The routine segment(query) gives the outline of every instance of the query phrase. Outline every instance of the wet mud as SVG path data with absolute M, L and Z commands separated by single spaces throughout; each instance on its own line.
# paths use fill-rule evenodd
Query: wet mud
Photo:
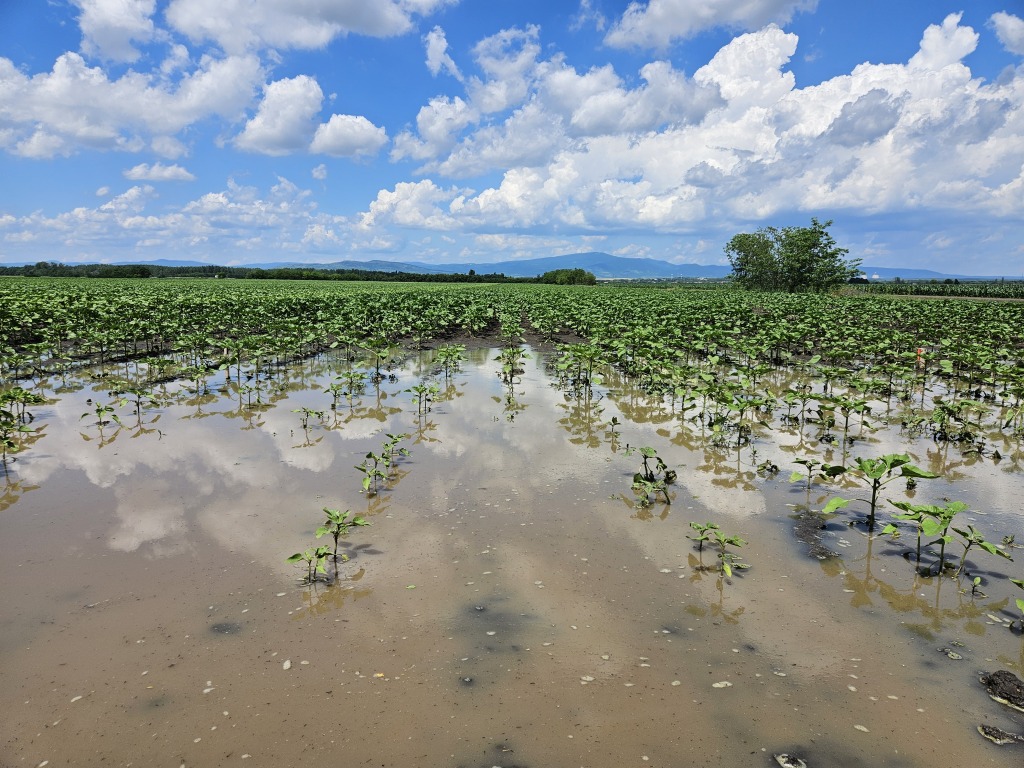
M 996 582 L 997 564 L 975 559 L 991 596 L 979 596 L 947 576 L 921 576 L 903 556 L 908 541 L 867 536 L 864 527 L 815 518 L 831 489 L 785 482 L 803 436 L 763 432 L 740 450 L 703 444 L 666 409 L 612 376 L 583 401 L 555 388 L 536 349 L 509 391 L 492 350 L 481 348 L 439 391 L 427 412 L 418 414 L 408 389 L 432 373 L 429 351 L 410 359 L 377 387 L 330 410 L 331 360 L 305 361 L 280 376 L 255 408 L 233 382 L 213 382 L 204 397 L 181 394 L 129 425 L 89 425 L 85 399 L 105 397 L 95 384 L 59 394 L 40 416 L 47 434 L 10 467 L 0 520 L 2 595 L 0 765 L 292 765 L 309 759 L 378 766 L 773 766 L 777 754 L 797 756 L 811 766 L 1019 765 L 1020 750 L 983 739 L 978 723 L 1019 734 L 1024 722 L 978 684 L 979 669 L 1023 671 L 1023 638 L 1006 626 L 1014 604 Z M 919 490 L 918 500 L 954 495 L 987 512 L 976 524 L 1024 539 L 1024 526 L 1012 501 L 1024 493 L 1022 476 L 987 462 L 964 463 L 946 447 L 904 442 L 895 431 L 872 434 L 872 452 L 891 446 L 911 450 L 922 466 L 946 462 L 959 476 Z M 331 583 L 304 584 L 286 557 L 315 545 L 323 507 L 353 510 L 371 522 L 340 542 L 349 561 L 327 567 Z M 639 461 L 625 445 L 652 445 L 678 474 L 669 504 L 640 505 L 630 486 Z M 357 465 L 390 434 L 407 433 L 408 452 L 376 496 L 362 494 Z M 723 578 L 714 548 L 694 546 L 690 521 L 715 521 L 747 542 L 737 553 L 752 567 Z M 766 458 L 785 468 L 780 478 L 756 472 Z M 325 411 L 303 428 L 299 408 Z

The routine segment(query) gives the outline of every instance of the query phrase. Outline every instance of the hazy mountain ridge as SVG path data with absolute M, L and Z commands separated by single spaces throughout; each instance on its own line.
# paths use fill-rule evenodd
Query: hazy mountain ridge
M 731 273 L 729 265 L 704 265 L 684 263 L 677 264 L 653 258 L 625 258 L 602 252 L 586 252 L 511 261 L 430 264 L 381 260 L 348 260 L 320 263 L 276 262 L 232 265 L 237 268 L 250 269 L 279 269 L 358 270 L 388 272 L 405 272 L 415 274 L 437 274 L 466 273 L 472 270 L 479 274 L 503 274 L 509 277 L 534 277 L 549 271 L 564 269 L 585 269 L 600 279 L 669 279 L 677 278 L 710 279 L 723 278 Z M 879 267 L 865 265 L 860 268 L 869 279 L 892 280 L 898 277 L 907 280 L 943 280 L 947 279 L 994 280 L 998 277 L 946 274 L 926 269 Z M 191 260 L 153 259 L 117 263 L 169 267 L 195 267 L 226 266 Z M 29 266 L 33 263 L 17 263 L 8 266 Z

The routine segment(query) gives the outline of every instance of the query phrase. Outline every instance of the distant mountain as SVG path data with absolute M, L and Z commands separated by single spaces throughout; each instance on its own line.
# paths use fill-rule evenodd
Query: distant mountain
M 431 264 L 378 260 L 347 260 L 315 264 L 291 262 L 276 262 L 239 265 L 243 268 L 273 269 L 285 268 L 336 270 L 357 270 L 427 274 L 467 273 L 472 270 L 479 274 L 499 273 L 511 277 L 534 277 L 549 271 L 564 269 L 585 269 L 600 279 L 647 279 L 698 278 L 713 279 L 726 277 L 732 270 L 726 265 L 676 264 L 652 258 L 624 258 L 601 252 L 586 252 L 539 258 L 485 263 L 476 262 Z M 925 269 L 864 266 L 859 267 L 869 280 L 892 280 L 898 277 L 907 280 L 990 280 L 999 278 L 948 274 Z M 152 265 L 166 267 L 186 267 L 225 266 L 190 260 L 155 259 L 120 263 Z M 9 264 L 5 266 L 21 266 L 21 264 Z
M 869 280 L 890 281 L 898 277 L 907 280 L 935 280 L 956 279 L 979 280 L 989 280 L 998 278 L 945 274 L 926 269 L 873 267 L 862 265 L 860 269 Z
M 728 267 L 687 264 L 675 264 L 650 258 L 624 258 L 601 252 L 588 252 L 541 258 L 478 264 L 438 264 L 436 268 L 451 272 L 465 272 L 473 268 L 477 273 L 493 272 L 502 273 L 511 277 L 533 277 L 549 271 L 561 269 L 584 269 L 603 279 L 638 279 L 696 277 L 723 277 L 731 271 Z
M 426 264 L 377 260 L 369 261 L 345 261 L 311 264 L 280 262 L 244 265 L 251 268 L 273 269 L 278 268 L 296 268 L 338 270 L 353 269 L 388 272 L 398 271 L 419 274 L 467 273 L 470 269 L 480 274 L 497 273 L 512 277 L 534 277 L 549 271 L 564 269 L 585 269 L 601 279 L 644 279 L 689 277 L 720 278 L 730 273 L 730 267 L 715 265 L 675 264 L 650 258 L 624 258 L 601 252 L 587 252 L 531 259 L 485 263 L 458 263 Z
M 143 265 L 169 267 L 193 267 L 216 266 L 221 266 L 198 261 L 184 260 L 156 259 L 155 260 L 120 262 L 119 263 L 130 265 Z
M 349 270 L 362 270 L 386 272 L 404 272 L 416 274 L 442 274 L 452 271 L 436 265 L 430 265 L 379 260 L 361 261 L 345 260 L 336 262 L 317 263 L 276 262 L 240 265 L 244 268 L 277 269 L 285 268 L 292 269 Z

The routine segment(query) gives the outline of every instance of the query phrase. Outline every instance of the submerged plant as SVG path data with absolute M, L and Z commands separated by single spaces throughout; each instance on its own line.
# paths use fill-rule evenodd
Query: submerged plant
M 430 410 L 429 404 L 440 391 L 440 387 L 435 383 L 422 383 L 413 386 L 405 391 L 414 395 L 413 401 L 416 405 L 418 415 L 422 415 L 426 413 Z
M 1016 598 L 1015 603 L 1018 609 L 1021 613 L 1020 624 L 1022 630 L 1024 630 L 1024 599 L 1020 598 Z M 1010 580 L 1014 585 L 1023 590 L 1024 590 L 1024 580 L 1010 578 Z
M 861 501 L 869 505 L 867 525 L 869 531 L 874 529 L 880 491 L 885 486 L 898 478 L 911 479 L 933 479 L 939 476 L 922 469 L 910 463 L 910 457 L 905 454 L 887 454 L 878 458 L 856 458 L 852 467 L 824 464 L 821 471 L 830 476 L 846 475 L 857 481 L 866 485 L 870 490 L 870 499 L 850 499 L 835 497 L 824 508 L 823 513 L 830 514 L 849 505 L 853 501 Z
M 989 553 L 1012 561 L 1012 557 L 1006 552 L 984 538 L 981 533 L 970 524 L 965 529 L 953 528 L 954 532 L 960 537 L 964 550 L 959 563 L 957 567 L 955 575 L 962 573 L 965 565 L 968 553 L 972 547 L 977 546 L 981 549 Z
M 435 359 L 442 367 L 446 379 L 450 377 L 451 373 L 458 369 L 465 358 L 464 355 L 466 349 L 465 345 L 456 344 L 442 346 L 438 349 Z
M 676 472 L 670 469 L 653 447 L 627 447 L 625 454 L 640 453 L 643 463 L 642 469 L 633 475 L 632 489 L 637 496 L 641 506 L 648 506 L 658 494 L 663 495 L 666 504 L 671 504 L 671 499 L 666 487 L 676 480 Z
M 316 539 L 328 535 L 332 536 L 334 543 L 334 547 L 332 555 L 333 560 L 336 564 L 339 559 L 338 555 L 339 539 L 347 536 L 351 528 L 371 525 L 368 521 L 348 510 L 342 511 L 323 507 L 327 519 L 316 531 Z M 342 560 L 348 560 L 347 556 L 342 553 Z
M 828 465 L 814 458 L 801 458 L 793 461 L 805 467 L 806 474 L 799 471 L 794 471 L 790 474 L 789 482 L 795 482 L 799 480 L 805 480 L 806 484 L 806 490 L 810 490 L 812 483 L 815 479 L 832 479 L 846 470 L 842 466 Z
M 314 418 L 322 420 L 325 412 L 307 407 L 299 407 L 301 408 L 292 409 L 292 412 L 300 414 L 300 418 L 303 430 L 308 430 L 310 420 Z
M 22 423 L 9 411 L 0 409 L 0 463 L 5 465 L 9 454 L 17 453 L 21 448 L 21 443 L 18 436 L 24 433 L 33 433 L 34 429 Z
M 303 583 L 312 584 L 320 579 L 321 575 L 326 579 L 326 559 L 332 554 L 327 546 L 319 546 L 315 548 L 310 548 L 287 557 L 286 562 L 300 564 L 306 569 L 306 574 L 303 579 Z
M 692 521 L 688 525 L 699 535 L 695 536 L 686 535 L 688 538 L 698 543 L 698 551 L 702 551 L 704 542 L 710 541 L 714 532 L 720 529 L 719 525 L 713 522 L 708 522 L 703 524 Z
M 741 569 L 749 568 L 748 564 L 740 562 L 736 553 L 729 551 L 729 547 L 743 547 L 747 542 L 738 536 L 725 534 L 718 524 L 712 522 L 702 523 L 692 521 L 688 524 L 698 535 L 686 537 L 697 542 L 698 551 L 702 552 L 705 541 L 718 547 L 719 568 L 726 577 L 731 577 L 734 568 Z

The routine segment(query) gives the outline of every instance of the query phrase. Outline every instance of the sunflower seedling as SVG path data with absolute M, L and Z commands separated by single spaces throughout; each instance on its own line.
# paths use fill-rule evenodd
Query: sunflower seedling
M 981 533 L 973 525 L 968 524 L 965 529 L 953 528 L 954 532 L 960 537 L 964 550 L 954 575 L 959 576 L 963 571 L 969 551 L 972 547 L 976 546 L 989 553 L 1003 558 L 1012 561 L 1012 557 L 994 544 L 986 540 Z
M 331 556 L 336 565 L 339 561 L 338 550 L 340 538 L 347 537 L 351 528 L 371 525 L 368 521 L 348 510 L 342 511 L 324 507 L 323 511 L 327 519 L 316 531 L 315 535 L 317 539 L 329 534 L 334 540 L 334 548 Z M 345 561 L 349 558 L 342 553 L 341 559 Z
M 704 542 L 711 540 L 714 532 L 721 528 L 718 524 L 711 522 L 703 524 L 692 521 L 688 525 L 699 535 L 695 536 L 686 535 L 688 538 L 698 543 L 698 551 L 702 551 Z
M 319 546 L 315 548 L 309 548 L 302 552 L 296 553 L 287 558 L 286 562 L 293 563 L 301 563 L 306 570 L 306 574 L 303 579 L 303 583 L 312 584 L 321 578 L 321 574 L 326 579 L 326 559 L 332 554 L 327 546 Z
M 1024 630 L 1024 599 L 1016 598 L 1015 602 L 1018 609 L 1021 613 L 1020 624 L 1021 629 Z M 1014 585 L 1023 590 L 1024 590 L 1024 580 L 1015 579 L 1011 578 L 1010 580 Z
M 630 455 L 635 452 L 640 453 L 643 463 L 642 469 L 633 476 L 632 488 L 641 506 L 648 506 L 659 493 L 663 495 L 666 504 L 671 504 L 671 500 L 666 487 L 676 480 L 676 472 L 668 468 L 667 464 L 663 461 L 654 448 L 646 447 L 627 447 L 626 454 Z
M 898 478 L 935 479 L 937 475 L 922 469 L 910 463 L 910 457 L 905 454 L 888 454 L 878 458 L 856 458 L 853 467 L 847 467 L 840 465 L 822 465 L 821 471 L 829 476 L 838 476 L 848 473 L 851 478 L 867 485 L 871 491 L 870 499 L 847 499 L 838 497 L 831 499 L 822 512 L 829 515 L 849 505 L 853 501 L 861 501 L 869 505 L 867 524 L 869 532 L 874 529 L 880 490 L 886 485 Z

